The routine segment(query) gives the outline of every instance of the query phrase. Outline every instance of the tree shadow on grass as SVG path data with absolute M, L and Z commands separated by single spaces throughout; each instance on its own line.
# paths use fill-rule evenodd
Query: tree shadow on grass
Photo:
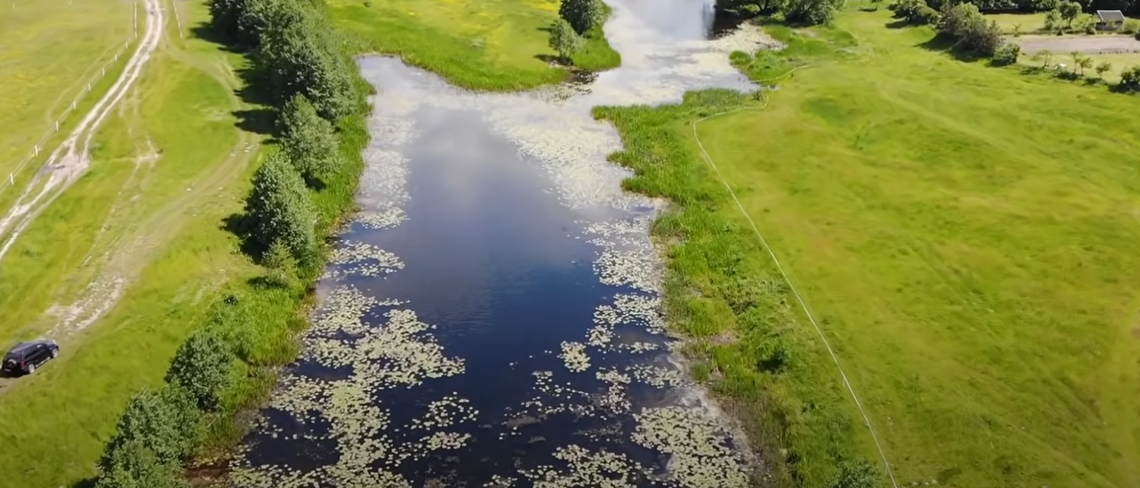
M 918 44 L 915 46 L 931 51 L 944 53 L 948 54 L 957 60 L 965 62 L 971 62 L 986 58 L 966 49 L 963 49 L 957 40 L 944 35 L 939 34 L 927 41 Z
M 553 63 L 557 62 L 557 63 L 561 64 L 560 57 L 555 55 L 543 54 L 538 54 L 534 56 L 537 59 L 542 61 L 546 63 Z
M 76 482 L 71 485 L 70 488 L 94 488 L 96 483 L 96 478 L 92 477 L 91 478 L 87 478 Z
M 215 29 L 207 22 L 202 22 L 190 28 L 190 32 L 193 37 L 218 45 L 223 50 L 228 52 L 241 53 L 245 52 L 245 50 L 230 44 L 228 39 Z
M 273 108 L 277 101 L 272 97 L 269 90 L 270 80 L 264 71 L 255 66 L 239 69 L 237 73 L 244 85 L 235 92 L 241 100 L 253 108 L 236 111 L 235 115 L 238 119 L 236 126 L 243 130 L 264 135 L 277 135 L 276 118 L 276 112 Z
M 252 258 L 255 262 L 260 263 L 262 257 L 266 249 L 254 236 L 254 223 L 252 218 L 244 212 L 231 214 L 223 219 L 221 229 L 229 232 L 239 238 L 240 242 L 240 249 L 242 253 Z
M 895 19 L 891 21 L 884 24 L 886 28 L 891 29 L 901 29 L 912 25 L 905 19 Z

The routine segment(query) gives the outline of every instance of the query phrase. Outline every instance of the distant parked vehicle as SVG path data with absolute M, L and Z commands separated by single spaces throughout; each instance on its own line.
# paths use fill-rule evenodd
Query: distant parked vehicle
M 36 340 L 19 343 L 6 354 L 0 367 L 4 372 L 13 373 L 31 374 L 49 360 L 57 357 L 59 353 L 59 347 L 55 340 Z

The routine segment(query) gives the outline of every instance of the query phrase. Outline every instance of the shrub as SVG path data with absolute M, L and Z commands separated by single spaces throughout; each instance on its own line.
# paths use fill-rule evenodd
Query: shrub
M 1140 66 L 1135 66 L 1126 70 L 1121 73 L 1121 80 L 1117 86 L 1120 90 L 1129 92 L 1140 91 Z
M 96 479 L 95 488 L 189 488 L 190 484 L 180 476 L 181 467 L 176 464 L 160 462 L 156 454 L 140 440 L 132 439 L 125 442 L 109 455 L 104 468 Z
M 604 9 L 599 0 L 562 0 L 559 10 L 559 16 L 568 23 L 581 36 L 602 22 L 604 18 Z
M 191 336 L 177 351 L 167 374 L 166 381 L 173 385 L 178 385 L 192 396 L 203 411 L 215 411 L 220 407 L 221 396 L 230 383 L 229 372 L 235 357 L 225 342 L 216 335 L 208 332 L 200 332 Z
M 904 20 L 908 23 L 918 25 L 924 25 L 937 23 L 939 19 L 939 13 L 921 0 L 901 0 L 889 7 L 894 12 L 893 16 Z
M 843 5 L 843 0 L 787 0 L 784 4 L 782 12 L 787 20 L 796 23 L 801 23 L 814 25 L 825 24 L 831 21 L 839 7 Z
M 549 46 L 557 52 L 562 60 L 568 62 L 573 54 L 579 50 L 582 43 L 582 39 L 575 31 L 571 24 L 565 20 L 560 18 L 553 22 L 550 28 Z
M 880 486 L 877 472 L 873 466 L 865 460 L 860 460 L 853 462 L 845 462 L 841 464 L 837 477 L 829 484 L 829 488 L 872 488 Z
M 1140 21 L 1133 19 L 1127 19 L 1123 24 L 1120 30 L 1123 34 L 1140 34 Z
M 995 51 L 993 57 L 995 64 L 1000 65 L 1011 65 L 1017 62 L 1020 52 L 1020 46 L 1014 43 L 1010 43 L 1002 43 Z
M 191 395 L 182 388 L 175 386 L 168 386 L 159 391 L 145 390 L 135 394 L 130 400 L 117 425 L 117 432 L 108 444 L 100 464 L 101 472 L 107 473 L 130 468 L 123 465 L 129 451 L 144 448 L 154 454 L 154 463 L 178 466 L 190 456 L 200 440 L 200 414 Z
M 295 277 L 298 276 L 297 263 L 293 257 L 288 247 L 278 240 L 272 244 L 269 248 L 263 259 L 263 264 L 269 271 L 267 278 L 270 283 L 276 286 L 288 288 L 293 285 Z
M 310 179 L 318 179 L 332 173 L 340 163 L 340 155 L 334 127 L 330 122 L 322 118 L 307 97 L 298 93 L 282 108 L 279 121 L 282 138 L 281 144 L 287 156 L 299 173 Z
M 255 174 L 253 181 L 253 189 L 246 202 L 246 211 L 254 229 L 253 238 L 266 249 L 275 242 L 280 242 L 288 247 L 294 258 L 304 265 L 315 265 L 318 241 L 315 233 L 316 212 L 301 177 L 282 153 L 273 153 L 262 165 Z
M 975 5 L 963 3 L 944 9 L 938 26 L 940 35 L 956 38 L 958 46 L 980 56 L 993 56 L 1001 43 L 1001 34 L 1000 27 L 993 21 L 987 23 L 984 17 Z

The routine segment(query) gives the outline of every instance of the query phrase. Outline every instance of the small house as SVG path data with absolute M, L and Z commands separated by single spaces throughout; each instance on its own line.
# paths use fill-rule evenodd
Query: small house
M 1096 29 L 1114 31 L 1118 30 L 1123 25 L 1125 18 L 1121 10 L 1097 10 L 1096 13 L 1097 18 Z

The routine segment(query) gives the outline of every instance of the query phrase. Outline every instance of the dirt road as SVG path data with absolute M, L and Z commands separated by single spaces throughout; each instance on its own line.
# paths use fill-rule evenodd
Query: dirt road
M 1130 36 L 1109 36 L 1025 36 L 1007 39 L 1019 45 L 1023 51 L 1030 54 L 1044 50 L 1049 50 L 1055 53 L 1069 53 L 1075 51 L 1088 54 L 1107 54 L 1140 52 L 1140 41 Z
M 0 220 L 0 263 L 20 234 L 48 206 L 89 168 L 91 161 L 89 150 L 91 141 L 98 128 L 115 106 L 130 90 L 140 76 L 144 67 L 160 44 L 165 15 L 158 0 L 145 0 L 146 19 L 142 40 L 128 62 L 125 69 L 107 92 L 91 109 L 63 142 L 55 149 L 35 176 L 27 185 L 13 207 Z

